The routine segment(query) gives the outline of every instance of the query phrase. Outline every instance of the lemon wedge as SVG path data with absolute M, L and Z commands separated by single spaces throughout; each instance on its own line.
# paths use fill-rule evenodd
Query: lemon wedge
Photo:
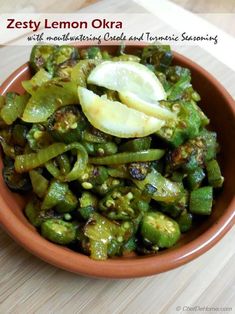
M 165 120 L 173 120 L 177 118 L 177 114 L 164 107 L 159 104 L 159 102 L 145 99 L 141 98 L 133 93 L 129 92 L 119 92 L 119 97 L 122 103 L 126 105 L 131 108 L 136 109 L 136 110 L 144 113 L 147 115 L 153 116 L 153 117 Z
M 166 99 L 166 94 L 162 85 L 154 73 L 145 66 L 136 62 L 126 61 L 113 62 L 111 61 L 107 61 L 100 64 L 92 70 L 87 80 L 88 83 L 104 87 L 108 89 L 114 90 L 120 92 L 126 91 L 131 92 L 138 96 L 142 98 L 149 98 L 156 101 Z
M 78 95 L 82 109 L 85 115 L 91 124 L 96 128 L 108 134 L 122 138 L 144 137 L 157 131 L 164 125 L 164 121 L 147 115 L 134 109 L 129 108 L 118 101 L 114 101 L 108 100 L 106 96 L 99 96 L 87 89 L 82 87 L 78 87 Z

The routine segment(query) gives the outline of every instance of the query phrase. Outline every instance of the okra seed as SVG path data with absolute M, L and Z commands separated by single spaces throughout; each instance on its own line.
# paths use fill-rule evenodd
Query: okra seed
M 68 213 L 65 213 L 64 215 L 64 219 L 67 220 L 71 220 L 72 216 Z
M 130 200 L 134 198 L 133 193 L 130 192 L 126 195 L 128 200 Z
M 77 124 L 76 122 L 71 125 L 71 129 L 76 129 L 78 125 Z
M 124 237 L 121 236 L 117 237 L 117 241 L 121 243 L 122 241 L 123 243 L 123 238 Z
M 86 189 L 92 189 L 93 187 L 93 185 L 91 183 L 87 182 L 83 182 L 82 185 L 83 188 Z

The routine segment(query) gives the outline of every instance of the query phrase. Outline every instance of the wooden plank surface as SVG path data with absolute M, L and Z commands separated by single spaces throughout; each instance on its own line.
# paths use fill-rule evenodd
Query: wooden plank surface
M 0 229 L 0 314 L 10 313 L 25 314 L 38 313 L 42 314 L 53 313 L 95 313 L 109 314 L 118 313 L 136 314 L 143 313 L 193 313 L 188 307 L 233 308 L 229 311 L 216 310 L 216 313 L 235 313 L 235 228 L 233 228 L 217 245 L 208 252 L 190 263 L 179 268 L 156 276 L 145 278 L 126 280 L 118 280 L 92 279 L 79 276 L 57 269 L 36 258 L 16 244 L 4 231 Z M 182 47 L 175 47 L 175 49 L 196 61 L 217 77 L 228 90 L 235 96 L 235 74 L 227 67 L 200 48 Z M 28 59 L 30 47 L 5 47 L 0 49 L 0 66 L 1 72 L 0 83 L 16 68 Z M 143 8 L 139 7 L 131 1 L 104 1 L 82 10 L 93 12 L 121 12 L 125 11 L 134 12 L 142 12 Z M 69 6 L 77 6 L 79 1 L 67 1 L 68 6 L 63 10 L 67 11 Z M 53 4 L 53 0 L 47 0 L 48 7 Z M 197 313 L 205 313 L 206 311 L 198 309 Z M 35 5 L 40 5 L 40 1 L 34 1 Z M 180 1 L 186 4 L 194 1 Z M 27 5 L 33 2 L 25 1 Z M 0 7 L 4 2 L 0 1 Z M 82 5 L 86 4 L 84 0 Z

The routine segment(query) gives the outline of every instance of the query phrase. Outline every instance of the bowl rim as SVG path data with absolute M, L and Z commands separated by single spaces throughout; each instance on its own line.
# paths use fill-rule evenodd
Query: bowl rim
M 148 276 L 156 274 L 170 270 L 182 265 L 194 259 L 210 249 L 213 246 L 226 234 L 235 223 L 235 195 L 222 216 L 208 229 L 195 239 L 188 243 L 180 247 L 176 247 L 166 251 L 162 254 L 127 259 L 125 258 L 109 259 L 105 261 L 95 261 L 86 256 L 55 244 L 51 243 L 29 228 L 21 221 L 17 217 L 11 210 L 4 199 L 4 195 L 0 194 L 0 223 L 5 231 L 17 242 L 27 250 L 44 261 L 58 267 L 71 272 L 92 277 L 111 278 L 130 278 Z M 199 65 L 188 58 L 178 53 L 174 52 L 174 56 L 177 60 L 185 63 L 187 67 L 197 70 L 202 76 L 206 76 L 223 97 L 233 114 L 235 122 L 235 109 L 234 100 L 222 85 L 208 72 Z M 25 63 L 13 72 L 3 83 L 0 87 L 0 95 L 4 94 L 13 81 L 17 80 L 19 76 L 28 70 L 28 63 Z

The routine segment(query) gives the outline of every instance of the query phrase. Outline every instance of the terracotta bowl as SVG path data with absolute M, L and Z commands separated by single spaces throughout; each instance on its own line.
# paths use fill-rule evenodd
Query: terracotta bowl
M 191 231 L 183 236 L 180 242 L 174 248 L 163 251 L 153 256 L 140 257 L 134 256 L 130 257 L 110 259 L 106 261 L 93 261 L 88 257 L 52 243 L 44 239 L 40 235 L 27 220 L 22 212 L 25 201 L 21 196 L 8 190 L 1 176 L 0 177 L 0 221 L 2 226 L 10 236 L 26 249 L 36 256 L 49 263 L 66 270 L 79 274 L 97 277 L 116 278 L 126 278 L 152 275 L 172 269 L 192 260 L 205 252 L 218 242 L 232 226 L 235 220 L 235 199 L 234 195 L 235 179 L 235 164 L 234 160 L 235 152 L 235 105 L 233 100 L 220 83 L 201 67 L 183 56 L 176 53 L 174 55 L 174 63 L 191 69 L 193 85 L 199 92 L 202 98 L 201 107 L 211 120 L 211 126 L 218 134 L 218 138 L 221 145 L 221 151 L 220 155 L 222 170 L 225 180 L 224 188 L 218 196 L 211 216 L 205 219 Z M 0 89 L 0 93 L 4 95 L 8 91 L 23 92 L 21 85 L 21 81 L 30 78 L 30 72 L 28 64 L 24 64 L 11 75 L 2 85 Z M 107 49 L 115 49 L 110 47 Z M 0 166 L 2 169 L 2 162 Z

